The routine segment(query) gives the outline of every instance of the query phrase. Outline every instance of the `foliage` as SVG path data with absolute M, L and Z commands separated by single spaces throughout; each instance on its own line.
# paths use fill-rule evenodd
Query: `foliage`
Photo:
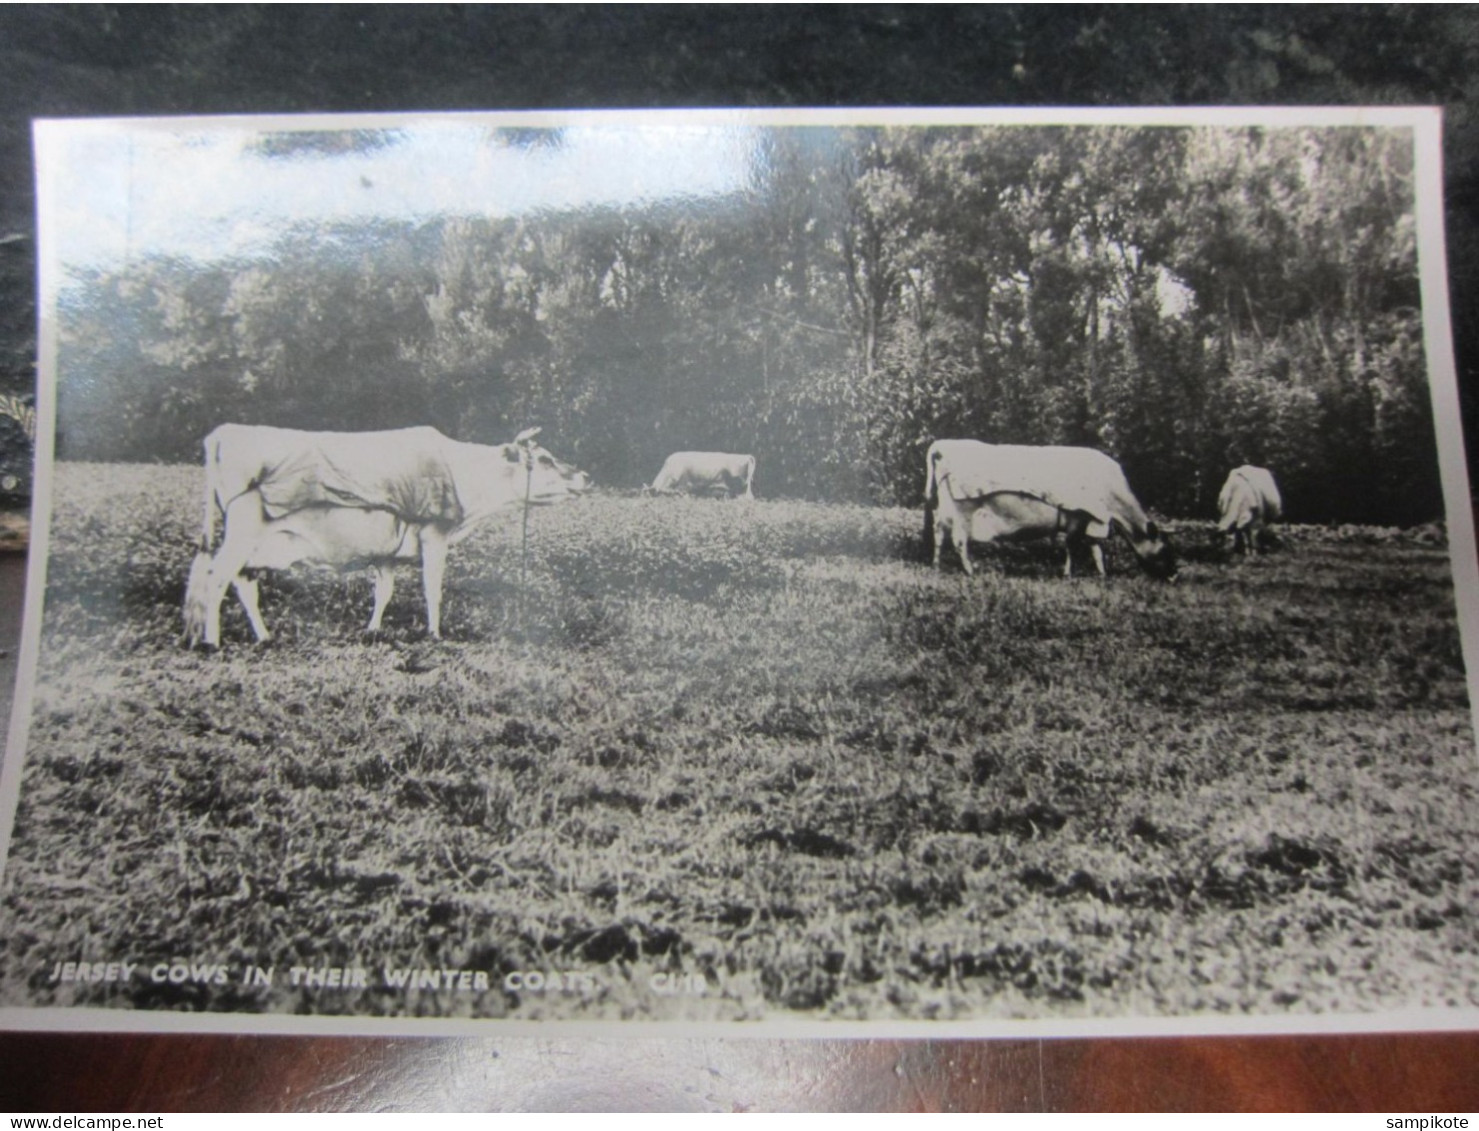
M 1385 129 L 992 128 L 770 129 L 757 138 L 750 186 L 721 203 L 663 202 L 640 208 L 292 229 L 269 259 L 211 264 L 153 258 L 78 279 L 67 293 L 61 321 L 61 453 L 69 458 L 193 459 L 198 439 L 223 419 L 350 430 L 430 421 L 460 439 L 499 440 L 538 420 L 564 453 L 608 485 L 636 487 L 679 448 L 754 452 L 762 491 L 774 495 L 913 506 L 920 494 L 922 451 L 937 436 L 1096 446 L 1120 458 L 1145 503 L 1171 513 L 1207 514 L 1228 468 L 1249 461 L 1275 468 L 1293 518 L 1404 523 L 1442 512 L 1419 314 L 1409 133 Z

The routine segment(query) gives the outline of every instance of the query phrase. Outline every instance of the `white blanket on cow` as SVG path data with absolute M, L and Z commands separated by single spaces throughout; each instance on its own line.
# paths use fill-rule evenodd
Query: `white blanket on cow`
M 315 506 L 329 505 L 389 511 L 407 522 L 457 526 L 467 517 L 453 470 L 458 445 L 431 426 L 361 433 L 288 433 L 276 435 L 266 428 L 254 440 L 260 464 L 254 484 L 261 496 L 266 516 L 273 519 Z
M 1093 449 L 1070 447 L 977 444 L 970 448 L 968 458 L 950 460 L 941 478 L 941 485 L 955 501 L 966 501 L 1008 492 L 1042 500 L 1061 509 L 1089 514 L 1095 523 L 1107 529 L 1120 493 L 1129 491 L 1121 470 L 1111 458 Z
M 1279 519 L 1282 513 L 1282 499 L 1274 477 L 1268 469 L 1246 465 L 1232 470 L 1219 495 L 1220 528 L 1225 531 L 1247 528 L 1254 520 L 1271 521 Z

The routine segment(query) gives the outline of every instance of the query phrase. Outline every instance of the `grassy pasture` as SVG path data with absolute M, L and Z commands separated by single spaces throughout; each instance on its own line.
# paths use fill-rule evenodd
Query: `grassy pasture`
M 259 648 L 230 597 L 219 655 L 178 647 L 182 590 L 200 517 L 198 470 L 63 464 L 58 470 L 40 679 L 0 918 L 0 1001 L 177 1008 L 534 1017 L 990 1017 L 1354 1011 L 1479 1003 L 1473 741 L 1446 549 L 1374 533 L 1289 530 L 1282 551 L 1253 561 L 1224 561 L 1204 524 L 1179 524 L 1188 563 L 1174 586 L 1145 579 L 1121 553 L 1111 579 L 1060 579 L 1058 554 L 1040 546 L 987 551 L 984 577 L 929 570 L 920 549 L 918 512 L 777 501 L 735 502 L 598 495 L 533 514 L 525 584 L 517 517 L 454 550 L 444 607 L 445 643 L 424 641 L 419 577 L 407 569 L 378 639 L 364 640 L 369 584 L 310 569 L 267 579 L 261 603 L 277 640 Z M 272 986 L 47 983 L 59 960 L 181 960 L 276 968 Z M 382 965 L 489 970 L 488 992 L 405 991 L 378 984 Z M 359 965 L 376 973 L 364 990 L 290 986 L 287 968 Z M 509 971 L 579 972 L 586 990 L 506 990 Z M 653 974 L 702 974 L 708 994 L 676 998 L 651 992 Z

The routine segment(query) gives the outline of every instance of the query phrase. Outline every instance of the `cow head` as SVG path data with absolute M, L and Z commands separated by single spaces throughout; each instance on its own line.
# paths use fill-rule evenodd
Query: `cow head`
M 522 465 L 527 476 L 526 487 L 527 501 L 532 505 L 550 504 L 589 490 L 592 484 L 586 473 L 558 459 L 534 441 L 541 429 L 532 428 L 521 432 L 512 444 L 505 446 L 505 458 L 511 463 Z
M 1156 579 L 1170 581 L 1175 580 L 1179 571 L 1179 565 L 1174 548 L 1159 530 L 1153 521 L 1147 524 L 1143 538 L 1136 547 L 1137 556 L 1146 572 Z

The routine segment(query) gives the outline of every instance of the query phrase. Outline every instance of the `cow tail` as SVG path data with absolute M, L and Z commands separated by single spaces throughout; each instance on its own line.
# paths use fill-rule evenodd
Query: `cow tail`
M 207 616 L 205 605 L 212 561 L 210 552 L 213 534 L 217 479 L 219 474 L 219 443 L 214 435 L 207 437 L 203 444 L 204 488 L 202 533 L 187 577 L 184 601 L 184 614 L 185 628 L 179 642 L 187 647 L 193 647 L 202 642 Z
M 752 454 L 747 461 L 745 494 L 747 498 L 753 498 L 753 481 L 756 465 L 756 459 Z
M 925 552 L 927 557 L 931 554 L 934 541 L 934 519 L 938 496 L 937 469 L 938 453 L 932 445 L 927 455 L 927 471 L 925 487 L 923 530 L 923 537 Z
M 219 474 L 219 440 L 213 434 L 204 440 L 204 496 L 202 533 L 198 547 L 200 553 L 209 554 L 214 537 L 214 515 L 217 502 L 217 481 Z

